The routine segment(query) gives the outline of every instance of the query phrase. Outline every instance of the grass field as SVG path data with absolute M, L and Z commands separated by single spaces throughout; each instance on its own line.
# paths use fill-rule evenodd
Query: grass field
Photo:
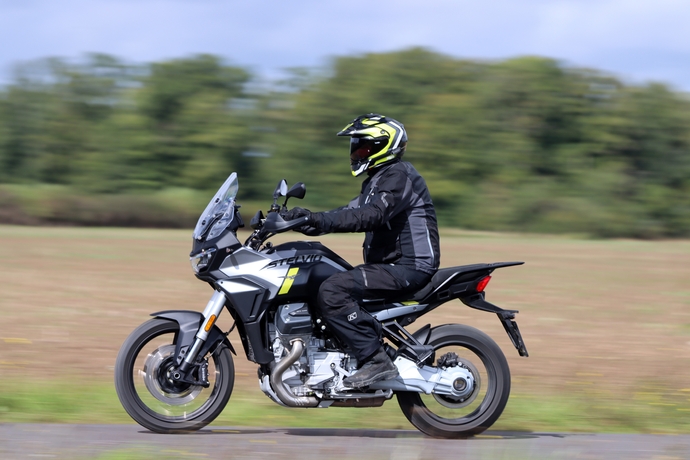
M 511 430 L 689 433 L 690 429 L 690 241 L 600 241 L 538 235 L 515 235 L 442 231 L 442 266 L 517 260 L 526 261 L 524 266 L 496 270 L 487 290 L 487 300 L 506 308 L 521 310 L 517 319 L 531 357 L 519 357 L 495 315 L 472 310 L 455 301 L 420 319 L 411 330 L 430 322 L 434 325 L 451 322 L 470 324 L 491 335 L 503 349 L 511 366 L 513 391 L 505 413 L 493 428 Z M 0 407 L 0 422 L 133 423 L 120 407 L 112 383 L 115 357 L 124 338 L 153 311 L 168 309 L 203 310 L 212 290 L 194 278 L 187 257 L 191 244 L 191 231 L 0 226 Z M 237 370 L 236 391 L 216 425 L 326 426 L 412 428 L 400 412 L 394 399 L 377 409 L 350 409 L 306 410 L 282 408 L 269 401 L 257 387 L 256 365 L 247 361 L 235 332 L 229 335 L 240 355 L 235 358 Z M 319 239 L 353 264 L 361 262 L 361 235 L 330 235 Z M 220 326 L 230 328 L 228 315 L 220 318 Z

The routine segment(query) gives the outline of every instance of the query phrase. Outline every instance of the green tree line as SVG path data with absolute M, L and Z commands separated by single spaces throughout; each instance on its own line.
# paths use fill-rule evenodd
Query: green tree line
M 106 55 L 92 55 L 78 64 L 51 58 L 20 67 L 13 82 L 0 90 L 0 222 L 99 225 L 190 226 L 213 192 L 231 171 L 239 172 L 241 204 L 248 215 L 267 204 L 279 178 L 307 183 L 308 194 L 302 205 L 318 211 L 340 206 L 358 193 L 361 179 L 350 176 L 347 140 L 334 134 L 353 118 L 372 111 L 396 118 L 405 124 L 410 139 L 405 157 L 426 177 L 442 225 L 469 229 L 583 234 L 601 237 L 665 238 L 690 236 L 690 98 L 661 84 L 629 85 L 601 71 L 568 67 L 553 59 L 525 57 L 495 62 L 462 60 L 416 48 L 397 52 L 336 57 L 327 69 L 291 69 L 290 78 L 269 84 L 242 67 L 227 64 L 216 56 L 202 55 L 136 66 Z

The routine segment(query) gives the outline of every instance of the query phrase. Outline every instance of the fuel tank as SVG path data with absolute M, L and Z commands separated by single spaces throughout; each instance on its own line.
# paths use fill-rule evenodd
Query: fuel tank
M 324 245 L 318 242 L 302 241 L 284 243 L 274 247 L 272 254 L 279 257 L 267 265 L 266 270 L 286 270 L 285 279 L 277 293 L 277 298 L 280 302 L 315 297 L 322 282 L 332 275 L 353 268 L 350 264 Z
M 307 300 L 315 297 L 322 282 L 333 274 L 351 269 L 351 265 L 327 247 L 318 242 L 304 241 L 295 241 L 278 245 L 265 252 L 258 252 L 244 248 L 234 252 L 225 259 L 219 268 L 222 273 L 226 285 L 230 283 L 238 284 L 236 292 L 247 290 L 248 285 L 255 285 L 257 289 L 268 291 L 268 297 L 261 300 L 275 300 L 282 303 L 298 300 Z M 228 286 L 227 290 L 233 292 L 232 288 Z

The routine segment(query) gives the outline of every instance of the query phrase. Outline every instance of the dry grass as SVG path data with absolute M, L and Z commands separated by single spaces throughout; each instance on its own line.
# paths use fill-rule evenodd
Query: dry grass
M 593 400 L 604 411 L 619 404 L 666 405 L 677 411 L 690 411 L 690 241 L 596 241 L 534 235 L 515 235 L 445 231 L 442 235 L 442 266 L 515 260 L 525 261 L 527 265 L 497 270 L 487 290 L 487 299 L 505 308 L 521 310 L 517 319 L 531 357 L 520 358 L 494 315 L 469 309 L 455 301 L 420 319 L 416 326 L 454 322 L 470 324 L 490 334 L 507 354 L 513 377 L 513 394 L 518 397 L 565 396 L 591 404 Z M 40 382 L 52 377 L 63 380 L 75 377 L 99 383 L 112 383 L 112 367 L 120 345 L 132 329 L 147 319 L 150 312 L 168 309 L 203 310 L 212 290 L 194 278 L 186 256 L 191 246 L 191 231 L 0 226 L 0 381 Z M 320 240 L 354 264 L 361 260 L 361 235 L 329 236 Z M 235 332 L 230 337 L 240 354 L 236 360 L 239 389 L 258 393 L 254 363 L 247 362 Z M 229 314 L 219 324 L 230 327 Z

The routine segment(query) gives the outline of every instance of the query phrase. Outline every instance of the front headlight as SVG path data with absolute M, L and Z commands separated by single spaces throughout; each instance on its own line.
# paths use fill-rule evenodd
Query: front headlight
M 209 248 L 202 251 L 195 255 L 189 258 L 193 269 L 197 273 L 198 273 L 208 266 L 211 261 L 216 250 L 215 248 Z

